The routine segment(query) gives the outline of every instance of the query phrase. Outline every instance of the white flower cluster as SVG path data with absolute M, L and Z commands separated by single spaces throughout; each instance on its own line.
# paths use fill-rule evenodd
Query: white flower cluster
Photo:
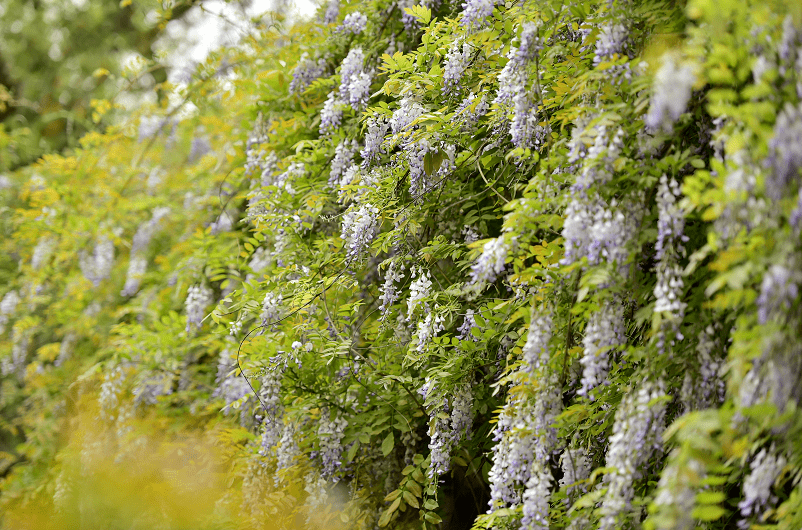
M 276 473 L 275 480 L 277 488 L 281 479 L 282 471 L 290 468 L 301 454 L 296 436 L 297 428 L 295 424 L 291 422 L 287 422 L 284 426 L 278 445 L 277 452 Z
M 460 124 L 461 130 L 465 132 L 473 129 L 482 117 L 487 114 L 490 108 L 484 93 L 478 100 L 476 94 L 472 92 L 461 102 L 455 111 L 454 115 L 455 119 Z
M 14 375 L 21 381 L 25 379 L 28 353 L 28 349 L 30 344 L 31 330 L 22 330 L 16 327 L 12 330 L 11 337 L 11 355 L 2 359 L 2 364 L 0 367 L 0 372 L 5 376 Z
M 674 124 L 684 112 L 692 93 L 692 89 L 696 79 L 694 68 L 689 64 L 678 64 L 677 58 L 672 54 L 666 54 L 663 58 L 663 63 L 655 76 L 653 93 L 649 110 L 644 120 L 647 127 L 654 131 L 661 129 L 666 132 L 671 132 Z
M 550 358 L 550 348 L 549 344 L 553 334 L 552 330 L 553 324 L 551 311 L 539 309 L 534 309 L 527 335 L 527 339 L 522 350 L 522 357 L 524 361 L 524 370 L 531 374 L 539 370 L 545 369 L 547 363 Z
M 341 177 L 345 172 L 353 163 L 353 158 L 358 149 L 358 146 L 355 140 L 349 140 L 347 139 L 340 142 L 335 148 L 335 156 L 331 163 L 331 169 L 329 175 L 328 183 L 329 187 L 336 189 L 340 182 Z
M 307 53 L 304 53 L 295 67 L 292 72 L 292 79 L 289 85 L 289 94 L 297 94 L 301 93 L 313 82 L 326 74 L 327 64 L 325 58 L 320 58 L 316 61 L 310 58 Z
M 547 463 L 540 460 L 534 460 L 530 476 L 526 484 L 522 499 L 523 503 L 522 510 L 521 528 L 535 530 L 546 530 L 550 529 L 549 520 L 549 504 L 551 484 L 553 480 L 552 474 L 548 468 Z
M 325 407 L 322 409 L 317 432 L 319 444 L 319 453 L 321 465 L 321 477 L 326 480 L 330 480 L 335 483 L 339 481 L 338 473 L 341 469 L 343 448 L 341 444 L 345 429 L 349 423 L 344 417 L 336 418 L 332 418 L 329 408 Z
M 761 324 L 765 324 L 773 317 L 786 314 L 798 297 L 799 293 L 798 276 L 782 264 L 773 264 L 764 274 L 759 296 L 757 300 L 758 312 L 758 319 Z
M 343 240 L 346 251 L 346 255 L 349 260 L 358 259 L 367 248 L 375 237 L 378 228 L 379 218 L 379 209 L 368 203 L 363 203 L 357 207 L 350 208 L 343 216 L 341 231 L 341 237 Z
M 425 157 L 431 151 L 431 146 L 427 139 L 421 138 L 416 141 L 407 143 L 404 149 L 409 166 L 410 194 L 417 199 L 428 191 L 430 184 L 429 180 L 425 171 Z
M 613 164 L 622 153 L 625 133 L 623 129 L 619 127 L 610 139 L 607 126 L 601 125 L 595 128 L 596 135 L 593 145 L 587 148 L 582 141 L 586 128 L 582 126 L 582 120 L 579 120 L 572 132 L 572 137 L 569 147 L 572 153 L 570 157 L 572 163 L 582 159 L 582 168 L 576 179 L 575 183 L 572 187 L 572 191 L 583 191 L 595 186 L 603 185 L 611 180 L 613 175 Z
M 55 247 L 56 241 L 53 237 L 44 236 L 39 239 L 35 248 L 34 249 L 31 261 L 31 265 L 34 271 L 39 270 L 43 264 L 47 262 L 51 255 Z
M 335 90 L 328 94 L 327 100 L 324 103 L 320 116 L 319 135 L 326 136 L 339 129 L 341 123 L 343 112 L 343 108 L 346 102 L 342 100 Z
M 665 395 L 663 382 L 645 380 L 636 392 L 625 395 L 616 411 L 612 434 L 609 440 L 609 447 L 606 457 L 606 467 L 614 469 L 603 478 L 607 491 L 601 505 L 601 515 L 600 530 L 608 530 L 621 527 L 620 520 L 630 509 L 635 490 L 635 481 L 641 478 L 645 471 L 645 466 L 655 450 L 662 447 L 662 434 L 664 427 L 665 403 L 661 402 L 649 407 L 650 402 Z
M 619 22 L 608 22 L 601 27 L 596 40 L 595 52 L 593 62 L 594 66 L 597 66 L 603 62 L 612 59 L 617 55 L 623 55 L 627 46 L 628 32 L 627 28 Z M 614 72 L 615 76 L 619 72 Z
M 383 283 L 380 289 L 380 297 L 381 303 L 380 310 L 382 314 L 381 320 L 386 319 L 390 308 L 398 299 L 400 296 L 394 283 L 402 281 L 404 277 L 403 272 L 404 268 L 403 263 L 394 260 L 391 261 L 386 270 Z
M 99 396 L 100 415 L 103 420 L 111 422 L 116 419 L 120 402 L 119 398 L 125 378 L 122 367 L 118 365 L 110 370 L 106 371 Z
M 769 451 L 762 449 L 755 456 L 750 464 L 750 472 L 743 483 L 743 490 L 744 498 L 738 504 L 742 520 L 738 522 L 738 527 L 744 530 L 751 528 L 752 524 L 751 518 L 758 516 L 758 522 L 765 522 L 764 513 L 765 509 L 776 503 L 777 497 L 771 493 L 771 488 L 787 462 L 784 456 L 775 454 L 773 446 Z
M 232 353 L 230 349 L 226 348 L 220 353 L 215 383 L 215 389 L 212 394 L 212 398 L 222 398 L 226 403 L 222 410 L 224 414 L 228 415 L 235 411 L 232 405 L 245 397 L 250 395 L 251 391 L 245 379 L 236 373 L 236 359 L 232 357 Z M 246 425 L 248 417 L 247 412 L 250 407 L 241 406 L 240 421 L 242 425 Z
M 700 331 L 697 338 L 696 352 L 699 365 L 698 371 L 687 370 L 680 394 L 680 401 L 686 411 L 701 410 L 719 406 L 725 398 L 726 388 L 725 380 L 726 360 L 725 351 L 721 339 L 716 336 L 717 326 L 712 323 Z
M 465 0 L 462 4 L 463 10 L 460 20 L 460 24 L 468 30 L 478 30 L 483 28 L 486 24 L 487 19 L 491 16 L 495 5 L 495 0 Z
M 314 472 L 309 472 L 305 478 L 305 485 L 304 489 L 308 494 L 305 502 L 305 506 L 308 511 L 306 520 L 307 524 L 314 528 L 322 528 L 323 516 L 320 514 L 327 513 L 328 498 L 327 481 L 323 476 Z
M 97 238 L 93 254 L 89 255 L 86 251 L 82 250 L 79 257 L 79 265 L 85 278 L 90 281 L 97 287 L 101 282 L 109 277 L 113 265 L 114 257 L 114 245 L 110 238 L 103 236 Z
M 346 101 L 355 109 L 360 109 L 366 104 L 370 94 L 370 88 L 372 80 L 372 74 L 364 70 L 364 65 L 365 55 L 361 48 L 357 47 L 350 50 L 342 62 L 341 71 L 341 82 L 339 90 L 342 98 Z
M 341 24 L 336 31 L 341 32 L 350 33 L 357 35 L 363 32 L 367 25 L 368 20 L 367 16 L 358 11 L 346 15 Z
M 583 192 L 575 193 L 566 210 L 562 234 L 565 239 L 565 256 L 560 262 L 566 266 L 586 257 L 590 265 L 596 265 L 604 260 L 610 263 L 615 262 L 623 266 L 628 256 L 627 245 L 638 228 L 638 216 L 636 212 L 620 207 L 614 199 L 608 207 L 599 197 L 590 199 Z
M 680 325 L 684 317 L 685 309 L 687 305 L 682 299 L 684 291 L 684 282 L 682 278 L 682 268 L 675 264 L 671 265 L 662 263 L 658 265 L 657 274 L 657 281 L 654 291 L 656 301 L 654 309 L 654 313 L 664 313 L 664 324 L 658 334 L 658 347 L 662 352 L 666 343 L 673 344 L 675 340 L 683 340 L 683 336 L 680 331 Z
M 458 37 L 450 46 L 445 58 L 445 62 L 443 72 L 443 85 L 442 90 L 444 94 L 449 94 L 459 88 L 464 73 L 470 62 L 471 52 L 471 47 L 469 43 Z
M 340 0 L 329 0 L 326 4 L 326 10 L 324 14 L 323 20 L 325 24 L 330 24 L 335 23 L 339 15 L 340 7 Z
M 260 314 L 261 326 L 265 327 L 269 329 L 273 329 L 274 324 L 281 319 L 282 311 L 281 312 L 282 295 L 268 292 L 263 299 L 262 310 Z
M 472 334 L 472 330 L 478 327 L 475 320 L 475 313 L 473 309 L 467 309 L 463 322 L 458 329 L 459 333 L 458 338 L 461 340 L 469 340 L 475 342 L 479 341 L 480 339 Z
M 416 335 L 417 343 L 416 349 L 419 353 L 423 353 L 431 341 L 438 333 L 444 329 L 443 323 L 445 318 L 441 315 L 433 312 L 428 312 L 423 320 L 419 320 L 417 324 L 417 331 Z
M 655 246 L 657 260 L 663 260 L 667 253 L 674 252 L 676 256 L 683 256 L 685 251 L 683 244 L 689 239 L 684 235 L 685 213 L 678 203 L 682 195 L 679 182 L 675 180 L 669 181 L 665 174 L 659 181 L 657 196 L 658 216 L 658 238 Z
M 205 314 L 204 309 L 213 302 L 213 294 L 210 288 L 200 284 L 189 287 L 185 304 L 185 308 L 187 316 L 187 321 L 186 330 L 188 334 L 194 326 L 197 331 L 201 328 L 203 318 Z
M 425 271 L 418 267 L 412 267 L 412 274 L 413 280 L 410 286 L 410 294 L 407 303 L 407 322 L 411 319 L 415 313 L 418 306 L 422 301 L 430 296 L 432 283 L 429 274 Z M 428 304 L 424 303 L 421 311 L 425 313 L 428 309 Z
M 399 108 L 394 111 L 390 120 L 390 126 L 393 134 L 398 134 L 407 128 L 412 122 L 423 114 L 425 110 L 420 104 L 409 96 L 406 96 L 400 100 Z
M 134 236 L 130 253 L 130 259 L 125 284 L 120 295 L 125 297 L 132 296 L 138 292 L 142 279 L 147 267 L 147 259 L 146 254 L 150 241 L 155 233 L 162 218 L 169 214 L 170 209 L 166 207 L 159 207 L 154 209 L 150 220 L 141 224 Z
M 365 170 L 377 159 L 379 155 L 385 152 L 382 146 L 385 136 L 389 128 L 389 123 L 381 117 L 377 118 L 372 117 L 367 119 L 367 131 L 364 142 L 365 142 L 364 148 L 360 151 L 360 155 L 363 159 L 362 166 Z
M 494 437 L 493 457 L 492 466 L 488 476 L 491 497 L 490 504 L 490 512 L 500 509 L 506 506 L 514 506 L 520 504 L 521 498 L 519 486 L 528 482 L 534 453 L 534 437 L 523 431 L 526 426 L 524 408 L 526 404 L 522 402 L 508 398 L 501 413 L 498 417 Z
M 697 520 L 691 516 L 696 504 L 695 498 L 706 475 L 706 470 L 700 461 L 692 458 L 681 463 L 677 462 L 679 452 L 676 448 L 669 459 L 669 463 L 664 469 L 660 476 L 654 500 L 655 511 L 659 516 L 652 519 L 655 523 L 655 530 L 691 530 L 697 527 Z
M 5 294 L 0 304 L 0 333 L 5 332 L 5 327 L 8 323 L 16 310 L 16 308 L 21 299 L 16 290 L 11 290 Z
M 427 407 L 430 418 L 430 426 L 429 430 L 430 440 L 429 446 L 431 463 L 428 472 L 429 476 L 433 478 L 441 475 L 450 469 L 452 449 L 464 438 L 470 439 L 473 416 L 472 412 L 473 396 L 470 385 L 462 385 L 455 390 L 450 407 L 445 403 Z M 431 392 L 431 387 L 427 390 Z
M 504 271 L 505 263 L 511 244 L 504 236 L 500 236 L 485 243 L 482 249 L 482 253 L 477 260 L 472 266 L 471 271 L 471 279 L 470 284 L 481 288 L 486 284 L 494 282 L 499 275 Z
M 582 482 L 590 478 L 591 468 L 591 463 L 586 450 L 580 447 L 571 445 L 564 450 L 560 457 L 560 463 L 563 475 L 559 482 L 560 487 L 565 489 L 565 493 L 570 497 L 575 493 L 580 495 L 587 492 L 587 485 Z
M 268 367 L 265 375 L 261 377 L 261 387 L 259 391 L 260 403 L 264 408 L 265 415 L 262 424 L 263 428 L 259 453 L 263 457 L 271 453 L 279 441 L 284 430 L 282 420 L 284 411 L 280 393 L 281 392 L 282 376 L 284 372 L 282 365 Z
M 802 167 L 802 148 L 798 139 L 802 136 L 802 104 L 795 106 L 787 102 L 784 108 L 777 118 L 774 127 L 773 136 L 769 143 L 769 153 L 767 161 L 771 171 L 765 180 L 766 194 L 771 199 L 778 200 L 785 196 L 789 185 L 794 180 L 799 181 L 799 172 Z
M 549 130 L 539 124 L 540 119 L 532 97 L 538 95 L 527 89 L 530 76 L 530 64 L 534 61 L 542 47 L 537 24 L 529 22 L 523 25 L 518 47 L 512 46 L 507 56 L 508 62 L 499 74 L 499 88 L 494 104 L 504 106 L 512 104 L 513 110 L 513 116 L 509 130 L 513 145 L 520 148 L 530 148 L 540 146 Z
M 488 476 L 490 484 L 490 513 L 506 506 L 515 507 L 524 501 L 527 506 L 526 510 L 532 522 L 547 520 L 551 483 L 553 479 L 547 467 L 538 465 L 547 461 L 557 441 L 556 430 L 552 424 L 561 407 L 558 378 L 554 375 L 548 376 L 544 369 L 533 399 L 534 403 L 508 398 L 501 413 L 495 430 L 492 466 Z M 520 488 L 524 488 L 523 497 Z
M 592 314 L 585 330 L 585 335 L 583 339 L 583 355 L 581 362 L 583 367 L 582 386 L 577 393 L 592 400 L 594 397 L 591 391 L 606 380 L 609 370 L 609 362 L 611 353 L 625 341 L 624 329 L 623 306 L 613 298 L 605 303 L 602 308 Z

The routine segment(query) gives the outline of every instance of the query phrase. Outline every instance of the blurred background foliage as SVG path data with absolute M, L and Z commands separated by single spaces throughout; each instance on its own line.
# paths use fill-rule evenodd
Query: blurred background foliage
M 163 49 L 180 45 L 181 36 L 172 32 L 167 36 L 168 23 L 184 21 L 194 7 L 203 8 L 203 2 L 198 0 L 17 0 L 4 0 L 0 5 L 0 154 L 0 171 L 12 170 L 31 163 L 42 155 L 77 146 L 77 140 L 89 131 L 103 131 L 115 115 L 107 105 L 153 95 L 164 96 L 158 85 L 167 80 L 168 67 Z M 226 0 L 246 10 L 253 0 Z M 155 44 L 166 37 L 170 40 L 160 48 Z

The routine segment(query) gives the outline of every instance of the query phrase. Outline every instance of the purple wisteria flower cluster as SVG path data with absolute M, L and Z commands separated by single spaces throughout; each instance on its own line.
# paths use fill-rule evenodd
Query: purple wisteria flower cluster
M 438 403 L 429 403 L 427 408 L 430 418 L 430 426 L 429 430 L 430 440 L 429 446 L 431 463 L 428 472 L 431 478 L 442 475 L 450 469 L 452 449 L 460 443 L 462 439 L 470 439 L 473 420 L 472 406 L 473 402 L 473 395 L 470 385 L 461 385 L 455 390 L 449 404 L 448 400 L 442 400 Z M 432 393 L 434 389 L 432 381 L 427 381 L 423 394 Z
M 326 75 L 328 69 L 327 62 L 324 58 L 312 59 L 305 52 L 292 72 L 292 80 L 290 81 L 289 90 L 290 94 L 300 94 L 314 81 Z
M 356 11 L 345 16 L 342 23 L 337 29 L 338 32 L 349 33 L 356 35 L 361 34 L 366 28 L 368 20 L 367 16 L 358 11 Z
M 317 432 L 319 444 L 320 472 L 322 478 L 337 483 L 340 479 L 340 475 L 343 452 L 342 439 L 344 435 L 344 430 L 347 426 L 348 422 L 346 418 L 342 416 L 338 417 L 333 417 L 329 408 L 325 407 L 322 409 Z
M 530 81 L 530 67 L 537 59 L 539 53 L 543 47 L 542 42 L 538 34 L 538 24 L 531 22 L 523 24 L 518 47 L 512 46 L 507 55 L 508 62 L 498 76 L 499 87 L 494 103 L 505 109 L 511 107 L 513 116 L 509 126 L 509 131 L 513 145 L 520 148 L 536 148 L 543 142 L 549 131 L 548 126 L 540 125 L 540 118 L 534 98 L 539 96 L 537 83 L 531 91 L 528 86 Z
M 79 256 L 79 266 L 85 278 L 90 281 L 97 287 L 101 282 L 109 277 L 114 263 L 114 258 L 115 250 L 113 241 L 108 236 L 99 236 L 96 241 L 93 253 L 91 255 L 84 250 L 82 250 Z
M 696 77 L 693 66 L 687 63 L 678 63 L 678 59 L 674 55 L 668 54 L 663 57 L 663 63 L 655 76 L 653 92 L 648 113 L 644 119 L 646 126 L 653 131 L 661 130 L 665 132 L 671 132 L 674 124 L 684 112 L 692 93 L 692 88 L 696 81 Z
M 213 293 L 209 288 L 201 284 L 189 286 L 185 303 L 185 309 L 187 317 L 187 323 L 186 330 L 188 334 L 192 329 L 199 330 L 202 325 L 202 321 L 205 314 L 205 308 L 213 302 Z
M 606 467 L 614 469 L 603 478 L 607 489 L 601 505 L 601 519 L 599 529 L 608 530 L 621 527 L 621 518 L 628 516 L 635 491 L 635 482 L 645 474 L 645 465 L 656 450 L 661 450 L 665 413 L 665 401 L 660 401 L 650 406 L 650 402 L 666 395 L 664 382 L 646 380 L 633 392 L 625 395 L 615 414 L 615 420 L 606 457 Z
M 680 329 L 684 317 L 687 304 L 683 301 L 684 283 L 679 262 L 685 255 L 684 243 L 688 240 L 684 233 L 685 220 L 683 211 L 678 204 L 678 200 L 682 196 L 679 183 L 663 175 L 660 180 L 657 194 L 658 216 L 658 235 L 655 247 L 657 252 L 658 263 L 656 268 L 657 282 L 654 289 L 655 301 L 654 313 L 662 313 L 661 326 L 657 336 L 657 346 L 660 351 L 664 351 L 667 345 L 673 345 L 675 341 L 684 339 Z
M 583 355 L 581 362 L 583 369 L 581 382 L 582 386 L 578 391 L 579 395 L 594 400 L 593 389 L 605 382 L 609 371 L 610 358 L 615 349 L 625 343 L 623 307 L 614 297 L 605 303 L 600 309 L 593 313 L 586 327 L 583 342 Z
M 347 259 L 351 260 L 358 259 L 369 246 L 375 237 L 378 229 L 379 221 L 379 209 L 369 203 L 365 203 L 351 208 L 343 215 L 341 235 L 345 245 Z
M 495 0 L 465 0 L 462 4 L 463 10 L 460 19 L 460 24 L 469 31 L 482 29 L 486 24 L 487 19 L 491 17 L 495 4 Z
M 133 296 L 138 292 L 142 279 L 147 267 L 147 257 L 146 255 L 151 239 L 158 228 L 161 220 L 170 213 L 170 209 L 166 207 L 159 207 L 154 209 L 151 219 L 141 224 L 137 230 L 133 238 L 130 254 L 129 266 L 127 272 L 125 284 L 120 296 Z
M 456 39 L 451 45 L 446 55 L 443 71 L 443 86 L 442 90 L 444 94 L 449 94 L 458 89 L 465 71 L 470 63 L 471 53 L 471 45 L 462 39 Z
M 365 106 L 370 95 L 370 88 L 372 80 L 372 75 L 369 71 L 365 70 L 365 56 L 362 48 L 357 47 L 351 49 L 343 60 L 340 71 L 341 79 L 339 90 L 342 99 L 355 109 L 360 109 Z

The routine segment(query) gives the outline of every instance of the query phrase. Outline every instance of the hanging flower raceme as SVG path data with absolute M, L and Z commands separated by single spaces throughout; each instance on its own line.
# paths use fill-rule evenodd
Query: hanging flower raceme
M 353 163 L 353 158 L 358 149 L 356 141 L 347 139 L 340 142 L 335 149 L 335 156 L 331 164 L 328 182 L 329 187 L 336 189 L 340 182 L 340 178 Z
M 7 324 L 15 312 L 17 306 L 21 299 L 21 298 L 16 290 L 11 290 L 5 294 L 0 304 L 0 333 L 3 333 Z
M 132 243 L 129 266 L 127 273 L 125 284 L 120 296 L 133 296 L 139 289 L 142 279 L 147 267 L 147 259 L 146 254 L 151 239 L 156 231 L 162 218 L 169 214 L 170 209 L 166 207 L 159 207 L 153 210 L 152 218 L 148 221 L 140 225 L 135 234 Z
M 778 200 L 785 196 L 792 181 L 799 181 L 799 172 L 802 167 L 802 148 L 798 139 L 802 136 L 802 103 L 795 107 L 787 103 L 775 122 L 773 138 L 769 141 L 769 154 L 767 160 L 770 172 L 765 181 L 766 194 L 770 199 Z
M 684 233 L 684 212 L 678 207 L 678 200 L 681 195 L 679 185 L 673 181 L 669 183 L 667 176 L 662 175 L 658 189 L 658 239 L 656 245 L 658 258 L 657 273 L 657 283 L 654 290 L 656 301 L 654 312 L 663 314 L 663 320 L 657 336 L 658 349 L 662 351 L 677 340 L 684 340 L 680 328 L 687 304 L 682 300 L 684 292 L 684 282 L 678 260 L 685 256 L 684 242 L 688 240 Z
M 444 94 L 449 94 L 458 89 L 465 71 L 469 64 L 471 53 L 471 45 L 461 39 L 456 39 L 450 46 L 445 58 L 445 62 L 443 72 L 443 86 L 442 90 Z
M 472 408 L 473 396 L 469 385 L 462 385 L 456 389 L 450 404 L 446 400 L 439 403 L 431 403 L 426 407 L 430 417 L 430 426 L 429 430 L 430 440 L 429 446 L 431 463 L 428 472 L 431 478 L 442 475 L 450 469 L 453 448 L 460 443 L 463 438 L 470 439 L 470 430 L 473 419 Z M 423 396 L 434 391 L 433 382 L 428 381 Z
M 491 16 L 495 5 L 495 0 L 465 0 L 462 4 L 463 10 L 460 19 L 460 24 L 468 30 L 478 30 L 483 28 L 486 24 L 487 19 Z
M 341 469 L 343 451 L 342 440 L 344 433 L 344 429 L 348 426 L 348 421 L 342 416 L 338 418 L 332 417 L 331 413 L 328 407 L 324 407 L 321 412 L 317 434 L 319 443 L 319 456 L 321 464 L 321 477 L 336 483 L 340 480 L 339 472 Z
M 507 256 L 512 244 L 503 235 L 484 244 L 482 249 L 482 253 L 474 264 L 472 264 L 470 285 L 479 288 L 495 281 L 498 276 L 504 271 Z
M 384 119 L 380 117 L 378 118 L 371 117 L 367 119 L 367 131 L 364 142 L 364 148 L 360 151 L 360 155 L 363 159 L 362 164 L 363 169 L 367 169 L 384 151 L 382 146 L 390 124 Z
M 604 483 L 608 488 L 601 505 L 601 520 L 599 528 L 605 530 L 621 527 L 623 517 L 628 516 L 635 491 L 635 482 L 644 476 L 644 467 L 651 457 L 655 450 L 662 447 L 662 433 L 664 428 L 665 402 L 661 400 L 650 406 L 650 402 L 665 396 L 664 384 L 660 381 L 646 381 L 635 392 L 625 394 L 616 412 L 605 465 L 614 470 L 604 476 Z
M 341 25 L 337 29 L 338 32 L 350 33 L 356 35 L 362 33 L 366 27 L 368 20 L 367 16 L 358 11 L 356 11 L 345 16 Z
M 605 382 L 609 369 L 610 356 L 614 349 L 625 342 L 624 330 L 623 307 L 614 298 L 604 304 L 601 309 L 593 313 L 586 327 L 583 342 L 584 351 L 581 363 L 583 367 L 582 386 L 578 391 L 578 395 L 594 399 L 592 390 Z
M 345 243 L 346 255 L 349 260 L 358 259 L 369 246 L 375 237 L 379 222 L 379 209 L 368 203 L 362 203 L 358 208 L 354 207 L 350 208 L 343 216 L 342 225 L 341 236 Z
M 777 502 L 777 497 L 772 493 L 771 489 L 780 473 L 787 463 L 784 456 L 778 455 L 773 447 L 769 451 L 762 449 L 756 454 L 750 464 L 750 471 L 743 483 L 743 490 L 744 498 L 737 504 L 742 518 L 738 523 L 738 528 L 745 530 L 751 528 L 756 515 L 758 522 L 765 522 L 764 511 Z
M 325 24 L 330 24 L 335 23 L 339 15 L 340 7 L 340 0 L 329 0 L 326 4 L 326 9 L 324 15 L 323 20 Z
M 335 91 L 331 91 L 320 113 L 320 121 L 319 132 L 321 136 L 326 136 L 339 129 L 342 118 L 344 102 Z
M 82 272 L 85 278 L 93 283 L 97 287 L 101 282 L 109 277 L 114 261 L 114 244 L 107 236 L 102 236 L 97 239 L 93 252 L 90 256 L 86 251 L 82 250 L 79 257 L 79 264 Z
M 347 55 L 343 60 L 340 73 L 341 77 L 341 82 L 339 91 L 342 98 L 346 101 L 355 109 L 360 109 L 366 104 L 370 93 L 370 87 L 372 80 L 372 75 L 364 69 L 365 54 L 360 47 L 350 49 Z
M 327 64 L 325 58 L 320 58 L 316 61 L 310 58 L 308 54 L 304 53 L 296 66 L 292 72 L 292 79 L 289 85 L 289 94 L 301 94 L 311 83 L 325 75 L 327 70 Z
M 391 261 L 386 270 L 383 283 L 380 289 L 380 296 L 381 304 L 379 308 L 382 314 L 381 319 L 382 321 L 386 319 L 390 308 L 399 298 L 400 294 L 397 289 L 395 283 L 403 280 L 404 277 L 403 272 L 404 268 L 403 263 L 394 260 Z
M 693 86 L 696 81 L 695 69 L 689 64 L 678 64 L 677 59 L 674 55 L 668 54 L 663 57 L 663 63 L 655 76 L 653 94 L 648 112 L 644 120 L 647 127 L 654 131 L 662 129 L 665 133 L 671 132 L 674 124 L 685 111 L 687 104 L 690 99 Z
M 189 287 L 185 303 L 185 307 L 187 318 L 187 323 L 186 330 L 188 334 L 194 327 L 197 331 L 201 328 L 203 318 L 205 314 L 205 308 L 213 302 L 213 293 L 209 288 L 201 284 Z

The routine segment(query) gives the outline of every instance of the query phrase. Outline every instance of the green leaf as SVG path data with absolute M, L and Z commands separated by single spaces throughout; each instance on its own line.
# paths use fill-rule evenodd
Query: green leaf
M 388 434 L 383 441 L 381 445 L 381 449 L 383 456 L 387 456 L 392 450 L 394 446 L 394 437 L 392 429 Z
M 725 515 L 727 511 L 719 506 L 713 505 L 704 505 L 695 508 L 692 512 L 691 516 L 695 519 L 703 521 L 714 521 Z
M 414 508 L 418 509 L 420 507 L 419 503 L 417 499 L 411 492 L 407 491 L 403 491 L 402 495 L 403 499 L 406 503 Z
M 699 504 L 717 504 L 724 501 L 726 497 L 724 493 L 719 491 L 703 491 L 696 495 L 696 502 Z

